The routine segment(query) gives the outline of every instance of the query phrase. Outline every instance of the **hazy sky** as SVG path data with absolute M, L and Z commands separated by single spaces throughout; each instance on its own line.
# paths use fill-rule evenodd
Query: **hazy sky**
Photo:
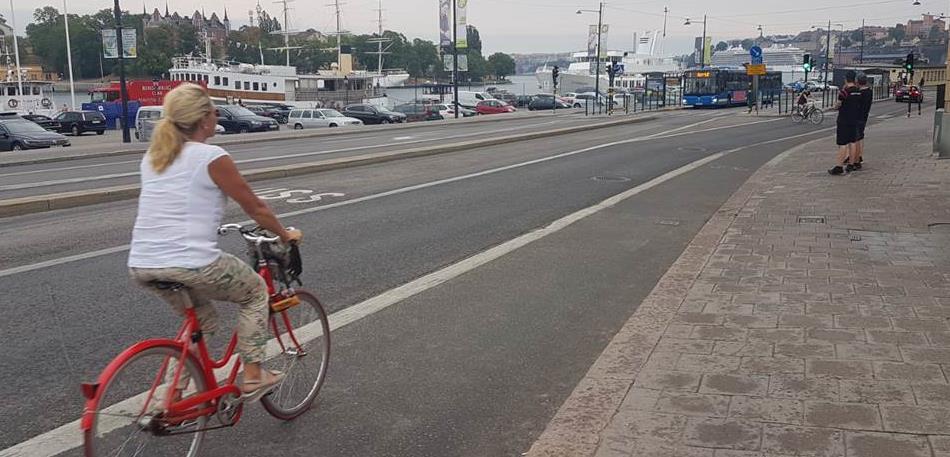
M 757 25 L 761 24 L 766 34 L 797 32 L 816 24 L 841 23 L 847 28 L 857 28 L 864 17 L 869 24 L 892 25 L 927 12 L 945 13 L 949 0 L 921 0 L 922 6 L 911 7 L 913 0 L 870 0 L 863 2 L 852 0 L 763 0 L 755 1 L 723 0 L 615 0 L 605 2 L 605 22 L 611 26 L 606 48 L 630 50 L 635 32 L 663 29 L 663 6 L 669 7 L 666 48 L 671 53 L 690 52 L 693 37 L 701 36 L 703 13 L 709 14 L 707 34 L 715 41 L 758 35 Z M 576 9 L 597 9 L 597 2 L 589 0 L 469 0 L 468 22 L 479 28 L 486 52 L 564 52 L 584 49 L 587 24 L 596 22 L 596 14 L 576 15 Z M 437 0 L 383 0 L 385 28 L 401 31 L 411 38 L 420 37 L 435 41 L 438 36 Z M 333 9 L 326 5 L 334 0 L 296 0 L 291 3 L 290 21 L 292 29 L 303 30 L 309 28 L 325 31 L 334 29 Z M 207 14 L 222 13 L 226 3 L 231 21 L 238 26 L 248 23 L 248 11 L 257 4 L 258 0 L 167 0 L 170 10 L 190 14 L 202 6 Z M 344 29 L 357 33 L 368 33 L 376 29 L 376 17 L 379 0 L 342 0 Z M 13 0 L 18 28 L 22 30 L 36 7 L 52 4 L 62 11 L 62 0 Z M 67 0 L 70 12 L 86 13 L 113 6 L 111 0 Z M 143 0 L 120 0 L 123 9 L 138 12 L 143 9 Z M 271 15 L 278 15 L 282 6 L 270 0 L 261 0 L 261 4 Z M 144 0 L 144 6 L 150 11 L 157 7 L 164 12 L 165 0 Z M 9 6 L 1 5 L 0 12 L 9 18 Z M 684 26 L 684 17 L 691 17 L 694 25 Z

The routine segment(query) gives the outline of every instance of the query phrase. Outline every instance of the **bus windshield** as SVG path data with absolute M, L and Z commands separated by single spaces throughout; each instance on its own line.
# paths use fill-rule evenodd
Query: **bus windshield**
M 695 95 L 708 95 L 717 94 L 719 91 L 716 82 L 717 81 L 716 72 L 710 71 L 699 71 L 701 72 L 690 73 L 686 74 L 684 94 Z

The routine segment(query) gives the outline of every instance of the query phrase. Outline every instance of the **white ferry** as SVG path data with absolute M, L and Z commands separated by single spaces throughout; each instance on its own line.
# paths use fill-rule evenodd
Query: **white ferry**
M 52 100 L 52 82 L 26 79 L 26 73 L 22 72 L 20 82 L 16 77 L 16 70 L 7 70 L 7 75 L 0 83 L 0 111 L 13 112 L 20 114 L 39 114 L 51 117 L 62 109 L 55 106 Z M 22 85 L 22 94 L 19 92 Z
M 623 63 L 624 74 L 614 79 L 614 86 L 619 89 L 630 91 L 641 89 L 645 83 L 644 73 L 667 73 L 681 71 L 681 66 L 675 59 L 657 55 L 657 46 L 659 42 L 659 32 L 647 32 L 635 39 L 636 44 L 634 53 L 614 50 L 606 52 L 606 57 L 599 59 L 601 67 L 600 78 L 602 91 L 606 93 L 609 83 L 609 76 L 606 71 L 607 65 L 615 60 Z M 561 69 L 558 93 L 576 92 L 595 87 L 596 77 L 596 58 L 585 51 L 572 53 L 572 61 L 567 69 Z M 536 69 L 536 76 L 541 90 L 549 93 L 553 91 L 552 67 L 545 65 Z
M 763 62 L 770 71 L 782 72 L 783 83 L 789 83 L 804 78 L 804 72 L 802 68 L 803 58 L 805 51 L 797 47 L 777 45 L 763 48 Z M 733 47 L 726 50 L 716 52 L 712 55 L 711 62 L 712 66 L 723 67 L 734 67 L 741 68 L 743 64 L 749 63 L 750 59 L 749 51 L 740 47 Z

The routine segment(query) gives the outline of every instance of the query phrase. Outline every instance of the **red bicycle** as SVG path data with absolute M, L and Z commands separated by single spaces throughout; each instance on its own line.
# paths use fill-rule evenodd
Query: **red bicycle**
M 122 352 L 103 371 L 96 382 L 81 384 L 86 406 L 81 420 L 85 456 L 198 455 L 206 431 L 236 425 L 243 411 L 242 393 L 235 382 L 242 366 L 234 354 L 238 336 L 233 334 L 222 358 L 217 361 L 211 358 L 187 289 L 181 283 L 154 283 L 156 287 L 177 292 L 185 305 L 185 319 L 175 339 L 151 339 L 137 343 Z M 313 293 L 291 287 L 300 271 L 299 257 L 275 255 L 279 239 L 235 224 L 219 227 L 219 235 L 238 230 L 248 243 L 251 260 L 267 284 L 271 310 L 269 322 L 273 337 L 266 345 L 265 368 L 284 372 L 285 378 L 260 401 L 267 412 L 281 420 L 291 420 L 302 414 L 312 405 L 325 379 L 330 354 L 330 330 L 325 311 Z

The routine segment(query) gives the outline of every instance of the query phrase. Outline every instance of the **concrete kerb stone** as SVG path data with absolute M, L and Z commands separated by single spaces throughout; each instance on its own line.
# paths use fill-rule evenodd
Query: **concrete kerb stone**
M 322 130 L 283 136 L 264 134 L 232 140 L 226 140 L 212 143 L 219 146 L 254 144 L 262 142 L 292 140 L 353 135 L 367 132 L 367 130 L 359 129 L 326 129 Z M 147 149 L 143 142 L 142 146 L 125 148 L 113 151 L 94 153 L 20 160 L 7 162 L 0 160 L 0 168 L 13 166 L 34 165 L 67 161 L 81 159 L 90 159 L 106 157 L 117 157 L 127 155 L 143 154 Z M 394 124 L 386 126 L 374 126 L 373 132 L 399 131 L 425 127 L 431 127 L 435 124 L 429 122 L 420 122 L 404 124 Z M 471 119 L 444 121 L 443 125 L 454 125 L 458 123 L 485 123 L 512 120 L 508 116 L 479 116 Z M 518 119 L 531 119 L 556 116 L 548 113 L 537 113 L 518 117 Z M 653 111 L 653 113 L 674 110 L 671 108 Z M 641 112 L 622 116 L 642 116 Z M 0 159 L 4 158 L 0 154 Z
M 244 173 L 245 179 L 252 182 L 360 166 L 383 163 L 397 160 L 443 154 L 481 147 L 488 147 L 497 145 L 562 135 L 654 120 L 656 116 L 637 116 L 591 125 L 569 127 L 541 132 L 513 135 L 445 145 L 421 147 L 391 152 L 372 153 L 355 156 L 331 159 L 314 162 L 250 170 Z M 7 217 L 135 198 L 139 193 L 139 185 L 126 185 L 95 189 L 10 199 L 0 201 L 0 217 Z
M 666 328 L 672 323 L 692 286 L 708 263 L 730 227 L 739 215 L 739 210 L 744 207 L 753 196 L 767 188 L 768 184 L 763 178 L 763 170 L 774 167 L 786 157 L 828 137 L 823 137 L 789 149 L 768 162 L 731 196 L 703 227 L 611 341 L 577 387 L 559 409 L 540 436 L 525 455 L 529 457 L 589 457 L 595 455 L 602 442 L 595 445 L 590 442 L 594 433 L 601 439 L 600 434 L 620 410 L 623 403 L 637 401 L 629 397 L 639 374 L 643 371 Z M 591 401 L 592 392 L 603 391 L 602 401 Z M 578 403 L 587 406 L 582 412 L 578 412 Z M 617 395 L 618 390 L 625 391 L 624 395 Z

